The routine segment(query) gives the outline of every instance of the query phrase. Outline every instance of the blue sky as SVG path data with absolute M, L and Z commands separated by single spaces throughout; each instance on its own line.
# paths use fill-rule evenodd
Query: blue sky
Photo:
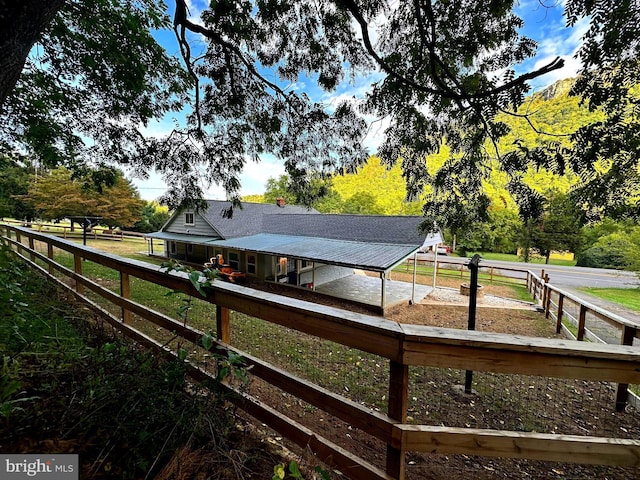
M 538 42 L 538 54 L 525 62 L 516 71 L 528 71 L 543 66 L 559 56 L 565 60 L 565 67 L 535 80 L 531 84 L 535 92 L 561 79 L 575 76 L 579 68 L 579 62 L 573 57 L 588 26 L 587 22 L 583 21 L 570 29 L 566 28 L 565 21 L 562 14 L 565 0 L 522 0 L 517 2 L 516 13 L 526 21 L 522 33 Z M 294 87 L 303 90 L 315 100 L 320 100 L 329 105 L 336 105 L 340 99 L 349 98 L 362 99 L 369 85 L 375 80 L 375 75 L 367 78 L 362 77 L 340 84 L 334 92 L 328 93 L 321 90 L 308 79 L 300 79 Z M 248 161 L 241 177 L 242 184 L 241 195 L 262 193 L 269 177 L 276 177 L 284 173 L 281 162 L 272 156 L 266 155 L 259 164 Z M 152 173 L 148 180 L 132 179 L 144 199 L 151 200 L 161 196 L 166 187 L 159 175 Z M 373 154 L 380 142 L 382 133 L 386 125 L 385 120 L 371 118 L 369 132 L 364 141 L 369 150 Z M 174 114 L 148 127 L 145 132 L 151 135 L 162 135 L 170 132 L 174 124 L 174 118 L 181 122 L 181 116 Z M 156 37 L 171 55 L 180 55 L 173 31 L 156 32 Z M 202 0 L 188 0 L 193 22 L 198 21 L 199 13 L 210 2 Z M 222 189 L 214 185 L 206 190 L 207 199 L 224 199 L 225 195 Z M 174 0 L 166 0 L 169 16 L 173 18 Z

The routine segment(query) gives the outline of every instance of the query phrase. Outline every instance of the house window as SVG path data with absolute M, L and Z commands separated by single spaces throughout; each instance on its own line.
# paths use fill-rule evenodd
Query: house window
M 186 246 L 186 251 L 188 254 L 192 254 L 193 252 L 193 244 L 187 243 Z
M 185 225 L 193 225 L 195 224 L 194 217 L 194 213 L 192 212 L 189 212 L 185 213 Z
M 314 263 L 308 260 L 300 260 L 300 268 L 299 266 L 300 271 L 306 271 L 311 269 Z
M 169 242 L 169 247 L 171 255 L 176 253 L 176 243 L 174 242 Z
M 247 254 L 247 268 L 246 273 L 250 274 L 251 275 L 256 275 L 257 271 L 257 259 L 255 254 Z
M 236 252 L 229 252 L 229 256 L 228 263 L 234 270 L 239 270 L 240 268 L 240 263 L 239 254 Z

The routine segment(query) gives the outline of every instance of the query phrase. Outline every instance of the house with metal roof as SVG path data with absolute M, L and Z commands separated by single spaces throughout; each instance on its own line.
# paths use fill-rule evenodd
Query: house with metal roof
M 389 272 L 417 252 L 423 245 L 427 236 L 419 231 L 419 225 L 424 219 L 418 216 L 397 216 L 322 214 L 313 209 L 287 204 L 280 198 L 276 204 L 243 203 L 241 208 L 234 208 L 233 215 L 229 215 L 230 202 L 209 200 L 207 211 L 183 209 L 174 213 L 160 231 L 147 234 L 149 253 L 153 254 L 153 240 L 164 242 L 164 252 L 167 257 L 201 265 L 220 254 L 234 270 L 258 281 L 285 284 L 293 287 L 306 288 L 348 299 L 353 293 L 353 276 L 360 271 L 375 272 L 380 279 L 377 283 L 378 304 L 383 310 L 394 297 L 388 287 Z M 415 297 L 415 283 L 411 288 L 409 299 Z M 351 287 L 343 285 L 350 277 L 352 281 Z

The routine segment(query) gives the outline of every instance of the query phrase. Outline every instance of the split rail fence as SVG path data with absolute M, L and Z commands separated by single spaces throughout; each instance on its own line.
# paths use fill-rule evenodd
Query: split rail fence
M 382 461 L 377 465 L 305 426 L 274 407 L 229 383 L 226 387 L 236 398 L 241 408 L 291 441 L 313 452 L 319 458 L 352 479 L 405 479 L 408 456 L 411 452 L 427 452 L 446 455 L 457 454 L 593 464 L 628 466 L 640 466 L 640 439 L 608 436 L 589 436 L 427 425 L 408 418 L 409 392 L 417 378 L 409 373 L 409 367 L 447 368 L 539 377 L 640 384 L 640 350 L 626 345 L 604 345 L 555 339 L 546 339 L 403 324 L 273 294 L 223 282 L 215 281 L 205 300 L 215 306 L 217 339 L 211 350 L 219 346 L 244 356 L 252 366 L 252 376 L 368 434 L 386 446 Z M 132 300 L 131 276 L 197 297 L 200 296 L 184 273 L 167 273 L 157 266 L 108 254 L 26 228 L 1 225 L 2 241 L 52 280 L 69 289 L 79 299 L 104 316 L 124 334 L 169 358 L 177 355 L 166 344 L 135 328 L 132 321 L 133 314 L 154 324 L 154 330 L 164 329 L 196 345 L 202 345 L 203 332 Z M 260 320 L 375 355 L 386 361 L 388 383 L 386 387 L 386 412 L 378 411 L 235 348 L 231 344 L 230 311 L 240 312 Z M 84 259 L 120 272 L 120 292 L 111 291 L 83 275 Z M 87 296 L 88 290 L 117 306 L 118 315 L 111 313 Z M 189 364 L 190 372 L 195 379 L 205 379 L 213 375 L 194 362 Z M 64 266 L 54 260 L 61 250 L 73 255 L 73 269 Z M 328 377 L 332 372 L 320 372 Z
M 552 317 L 556 322 L 556 332 L 561 333 L 562 331 L 580 341 L 588 340 L 593 342 L 609 344 L 613 343 L 612 339 L 601 339 L 596 332 L 597 322 L 603 322 L 612 327 L 618 332 L 619 345 L 634 346 L 634 339 L 640 338 L 640 326 L 625 318 L 586 301 L 549 283 L 549 277 L 543 270 L 540 276 L 528 271 L 527 280 L 527 287 L 533 296 L 534 301 L 540 304 L 544 310 L 547 318 Z M 621 383 L 617 385 L 616 402 L 616 409 L 620 412 L 631 398 L 632 402 L 636 407 L 640 407 L 637 395 L 628 393 L 628 384 Z M 573 331 L 565 326 L 563 319 L 574 327 Z
M 62 238 L 82 238 L 84 235 L 83 228 L 79 226 L 72 227 L 67 225 L 33 222 L 30 223 L 7 220 L 0 220 L 3 223 L 30 228 L 36 231 L 50 234 L 58 236 L 62 236 Z M 86 238 L 93 239 L 119 240 L 130 239 L 137 239 L 144 240 L 144 234 L 139 232 L 128 231 L 117 229 L 117 230 L 101 227 L 92 227 L 87 231 Z

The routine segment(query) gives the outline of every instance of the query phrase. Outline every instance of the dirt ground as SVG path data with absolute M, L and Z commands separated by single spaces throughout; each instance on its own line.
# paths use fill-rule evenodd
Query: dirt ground
M 615 391 L 612 385 L 601 382 L 568 381 L 527 377 L 501 378 L 488 376 L 492 391 L 482 394 L 464 395 L 458 390 L 460 382 L 451 376 L 432 372 L 433 376 L 423 382 L 437 387 L 434 391 L 424 390 L 425 400 L 411 403 L 409 414 L 427 424 L 498 429 L 517 429 L 519 424 L 523 430 L 594 436 L 607 436 L 640 439 L 640 413 L 631 407 L 623 412 L 615 412 L 613 406 Z M 640 478 L 640 468 L 628 468 L 457 455 L 407 454 L 407 479 L 451 480 L 460 478 L 487 479 L 625 479 Z M 335 441 L 357 455 L 384 469 L 385 448 L 381 442 L 318 410 L 305 405 L 293 398 L 258 382 L 252 392 L 267 403 L 284 405 L 283 412 L 324 436 Z M 520 302 L 521 308 L 479 306 L 476 313 L 476 330 L 548 338 L 563 338 L 555 332 L 554 322 L 525 302 Z M 427 301 L 423 304 L 397 306 L 388 311 L 385 318 L 401 323 L 467 329 L 468 308 L 465 304 L 453 305 Z M 321 297 L 316 298 L 290 290 L 286 294 L 342 308 L 370 313 L 364 308 Z M 485 288 L 485 295 L 512 295 L 512 288 L 492 285 Z M 306 465 L 313 466 L 314 458 L 307 455 Z M 501 381 L 512 382 L 498 386 Z M 452 286 L 460 282 L 454 279 Z M 428 421 L 433 416 L 436 422 Z

